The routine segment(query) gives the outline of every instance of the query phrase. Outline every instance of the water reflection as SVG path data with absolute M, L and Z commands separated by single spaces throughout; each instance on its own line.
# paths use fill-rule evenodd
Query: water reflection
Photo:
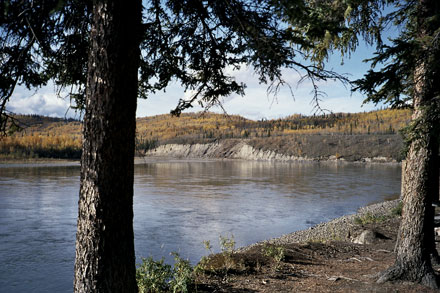
M 343 214 L 355 212 L 359 206 L 398 196 L 400 180 L 400 168 L 396 166 L 376 165 L 372 166 L 305 163 L 299 164 L 233 161 L 181 161 L 177 162 L 157 161 L 152 164 L 137 166 L 135 184 L 135 231 L 145 231 L 135 235 L 137 254 L 146 256 L 153 252 L 167 258 L 170 251 L 180 251 L 184 256 L 197 261 L 203 253 L 202 240 L 209 240 L 214 244 L 218 243 L 218 235 L 234 234 L 238 245 L 244 245 L 310 226 L 314 224 L 334 218 Z
M 40 292 L 60 292 L 71 291 L 74 250 L 77 196 L 78 189 L 79 171 L 78 167 L 18 167 L 16 168 L 0 168 L 0 261 L 3 265 L 0 269 L 0 288 L 6 292 L 23 292 L 27 291 Z
M 236 161 L 166 160 L 153 159 L 135 166 L 134 222 L 136 255 L 139 263 L 141 256 L 152 255 L 156 258 L 164 257 L 171 262 L 169 252 L 176 251 L 196 262 L 204 253 L 202 240 L 210 240 L 217 251 L 219 235 L 234 235 L 237 245 L 244 245 L 290 232 L 354 211 L 360 206 L 398 195 L 400 183 L 400 167 L 379 165 L 366 166 L 306 163 L 298 164 Z M 0 291 L 11 292 L 70 292 L 72 288 L 74 250 L 79 182 L 79 166 L 23 166 L 17 165 L 12 167 L 0 166 L 0 279 Z

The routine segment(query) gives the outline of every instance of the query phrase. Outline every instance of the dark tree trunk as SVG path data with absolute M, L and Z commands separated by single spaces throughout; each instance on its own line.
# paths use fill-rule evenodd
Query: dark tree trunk
M 429 147 L 424 147 L 416 142 L 412 142 L 405 165 L 406 181 L 407 184 L 404 186 L 402 219 L 399 231 L 399 237 L 396 247 L 396 261 L 394 265 L 386 271 L 382 275 L 378 282 L 400 279 L 407 280 L 424 284 L 430 287 L 437 288 L 437 283 L 430 259 L 433 247 L 433 230 L 432 197 L 429 179 L 429 171 L 432 166 L 432 153 Z
M 438 288 L 438 283 L 431 262 L 431 256 L 435 259 L 438 255 L 435 249 L 434 236 L 434 211 L 432 205 L 433 200 L 438 197 L 439 192 L 437 179 L 438 175 L 438 164 L 437 160 L 438 154 L 438 135 L 434 130 L 439 122 L 432 113 L 436 111 L 433 107 L 439 107 L 435 101 L 437 92 L 438 75 L 437 71 L 431 68 L 433 50 L 423 47 L 414 74 L 414 113 L 412 119 L 416 126 L 412 134 L 412 138 L 406 161 L 403 166 L 405 175 L 402 183 L 403 203 L 402 219 L 396 245 L 396 263 L 383 273 L 378 282 L 400 279 L 421 283 L 433 288 Z M 418 15 L 418 36 L 421 41 L 432 33 L 424 21 L 439 12 L 437 0 L 419 0 Z
M 139 48 L 139 38 L 141 19 L 141 1 L 112 1 L 95 1 L 90 35 L 91 43 L 89 55 L 86 106 L 83 128 L 83 150 L 81 162 L 81 179 L 76 249 L 74 292 L 136 292 L 133 222 L 133 186 L 135 119 L 138 81 L 137 76 L 140 55 Z

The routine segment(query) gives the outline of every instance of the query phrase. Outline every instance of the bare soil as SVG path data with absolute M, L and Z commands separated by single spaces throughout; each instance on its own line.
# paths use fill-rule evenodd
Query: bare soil
M 383 284 L 376 283 L 378 274 L 393 264 L 395 259 L 394 248 L 400 217 L 389 214 L 384 218 L 376 218 L 377 222 L 355 224 L 350 219 L 350 234 L 345 239 L 337 240 L 313 240 L 291 243 L 284 241 L 271 241 L 257 244 L 235 252 L 212 255 L 202 266 L 204 270 L 196 277 L 197 292 L 438 292 L 420 285 L 408 282 L 391 282 Z M 351 241 L 365 230 L 375 231 L 377 237 L 369 244 L 355 244 Z M 269 256 L 269 251 L 275 252 L 277 248 L 284 253 L 283 259 L 277 263 L 273 255 Z M 440 267 L 434 267 L 438 274 Z

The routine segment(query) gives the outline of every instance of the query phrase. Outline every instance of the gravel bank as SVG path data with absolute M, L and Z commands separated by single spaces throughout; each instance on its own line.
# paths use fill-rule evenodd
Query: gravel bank
M 379 149 L 385 149 L 383 153 L 377 152 L 373 154 L 365 150 L 373 148 L 360 138 L 354 137 L 360 140 L 363 144 L 350 147 L 345 145 L 346 151 L 342 152 L 345 156 L 340 154 L 333 148 L 344 142 L 349 138 L 346 137 L 337 139 L 331 136 L 307 136 L 311 142 L 299 144 L 305 149 L 295 153 L 289 149 L 290 144 L 295 143 L 288 141 L 282 143 L 277 140 L 271 145 L 266 146 L 262 143 L 255 146 L 249 145 L 252 141 L 240 139 L 230 139 L 220 140 L 214 143 L 196 144 L 169 144 L 161 145 L 154 149 L 148 151 L 144 154 L 149 157 L 197 158 L 203 158 L 238 159 L 264 161 L 295 162 L 314 161 L 346 162 L 379 163 L 397 163 L 397 160 L 390 155 L 391 152 L 385 147 L 379 147 Z M 318 148 L 315 146 L 320 145 L 324 142 L 326 147 Z M 389 144 L 394 146 L 394 142 L 389 138 Z M 284 144 L 284 147 L 280 147 L 279 144 Z M 310 151 L 315 148 L 315 152 Z M 328 144 L 332 145 L 331 149 Z M 368 139 L 373 139 L 369 136 Z M 306 150 L 310 152 L 309 155 Z
M 363 207 L 360 208 L 356 214 L 343 216 L 327 222 L 318 224 L 305 230 L 298 231 L 284 235 L 278 238 L 271 239 L 242 248 L 245 250 L 256 245 L 266 244 L 268 243 L 276 245 L 281 245 L 293 243 L 299 243 L 311 241 L 319 241 L 334 240 L 351 241 L 354 227 L 359 225 L 355 223 L 355 219 L 362 218 L 366 216 L 371 217 L 386 217 L 391 215 L 391 211 L 399 204 L 400 200 L 398 198 L 397 200 L 387 201 Z

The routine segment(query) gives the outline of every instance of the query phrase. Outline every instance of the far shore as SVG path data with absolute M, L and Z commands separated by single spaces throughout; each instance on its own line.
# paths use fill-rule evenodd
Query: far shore
M 243 158 L 236 158 L 226 157 L 222 158 L 218 157 L 206 157 L 202 156 L 198 157 L 170 156 L 155 156 L 148 155 L 144 156 L 135 156 L 135 165 L 143 164 L 157 160 L 183 160 L 188 161 L 196 160 L 209 161 L 216 160 L 239 161 L 275 162 L 282 163 L 318 163 L 341 164 L 381 165 L 401 165 L 401 162 L 389 160 L 380 161 L 364 160 L 360 160 L 352 161 L 341 159 L 304 158 L 300 157 L 294 160 L 259 159 Z M 48 158 L 0 158 L 0 166 L 9 165 L 53 165 L 60 166 L 64 165 L 68 166 L 73 165 L 80 165 L 80 159 L 70 159 Z
M 79 159 L 69 159 L 47 158 L 0 158 L 0 165 L 7 165 L 11 164 L 15 165 L 16 164 L 25 165 L 29 164 L 42 165 L 79 165 L 80 161 Z

